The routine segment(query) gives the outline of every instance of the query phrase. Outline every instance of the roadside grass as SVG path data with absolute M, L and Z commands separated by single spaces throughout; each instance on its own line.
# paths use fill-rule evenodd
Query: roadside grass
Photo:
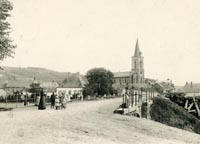
M 153 103 L 151 107 L 150 116 L 151 114 L 151 119 L 167 125 L 170 126 L 182 129 L 200 134 L 200 123 L 199 119 L 194 116 L 186 111 L 183 107 L 179 106 L 168 99 L 167 99 L 163 97 L 154 97 L 153 99 Z

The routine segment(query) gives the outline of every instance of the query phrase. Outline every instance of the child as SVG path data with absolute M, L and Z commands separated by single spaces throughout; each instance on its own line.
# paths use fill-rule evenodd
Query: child
M 58 96 L 56 94 L 55 101 L 55 105 L 57 111 L 60 107 L 60 101 Z

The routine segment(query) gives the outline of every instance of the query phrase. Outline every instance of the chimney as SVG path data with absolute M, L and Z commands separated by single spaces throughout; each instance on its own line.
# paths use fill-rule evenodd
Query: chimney
M 193 87 L 193 84 L 191 80 L 190 87 Z

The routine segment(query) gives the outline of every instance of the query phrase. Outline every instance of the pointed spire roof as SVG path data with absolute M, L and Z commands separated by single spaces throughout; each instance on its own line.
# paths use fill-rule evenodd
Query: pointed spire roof
M 139 57 L 141 53 L 139 47 L 138 38 L 136 42 L 136 43 L 134 56 L 137 57 Z

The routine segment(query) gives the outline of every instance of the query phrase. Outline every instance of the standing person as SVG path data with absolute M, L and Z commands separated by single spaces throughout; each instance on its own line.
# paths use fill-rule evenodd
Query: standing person
M 129 97 L 128 93 L 125 94 L 126 102 L 126 108 L 130 107 L 129 106 Z
M 62 108 L 66 109 L 67 103 L 67 96 L 65 95 L 63 95 L 63 101 Z
M 27 102 L 28 96 L 27 92 L 24 96 L 24 106 L 27 106 L 28 104 Z
M 45 96 L 43 89 L 40 93 L 40 95 L 41 95 L 39 104 L 38 108 L 39 110 L 43 110 L 46 109 Z
M 53 108 L 54 110 L 55 104 L 55 93 L 53 92 L 50 98 L 51 104 L 50 108 Z
M 64 108 L 64 93 L 62 93 L 60 97 L 61 108 Z
M 60 106 L 60 100 L 58 96 L 56 94 L 55 99 L 55 104 L 56 110 L 58 110 Z
M 126 88 L 125 96 L 126 100 L 126 108 L 128 108 L 130 103 L 129 102 L 129 90 L 130 89 Z

